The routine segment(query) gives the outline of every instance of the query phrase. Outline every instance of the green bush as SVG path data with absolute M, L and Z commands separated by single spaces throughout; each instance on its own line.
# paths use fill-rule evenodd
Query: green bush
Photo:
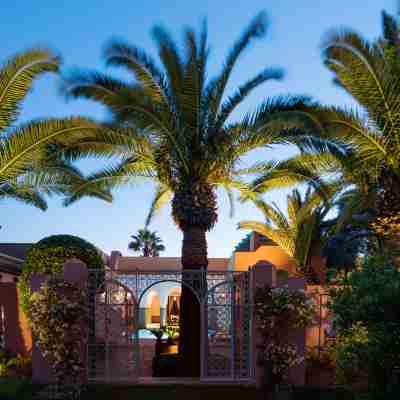
M 30 377 L 32 374 L 32 359 L 29 357 L 23 357 L 21 356 L 13 357 L 5 351 L 0 351 L 0 377 L 16 377 L 20 378 L 25 377 Z
M 393 264 L 392 260 L 376 256 L 371 256 L 365 259 L 361 269 L 352 273 L 345 284 L 332 290 L 332 299 L 329 305 L 335 317 L 335 326 L 338 338 L 336 363 L 338 376 L 345 383 L 360 380 L 367 381 L 371 398 L 380 399 L 385 397 L 393 377 L 393 372 L 400 367 L 400 308 L 396 305 L 400 304 L 400 270 L 398 266 Z
M 54 235 L 43 239 L 37 243 L 30 249 L 25 262 L 22 267 L 22 273 L 18 283 L 21 295 L 20 298 L 20 306 L 25 313 L 29 318 L 30 279 L 33 273 L 52 274 L 62 273 L 63 265 L 65 261 L 71 258 L 77 258 L 86 264 L 91 269 L 104 269 L 104 264 L 100 252 L 90 243 L 81 238 L 69 235 Z

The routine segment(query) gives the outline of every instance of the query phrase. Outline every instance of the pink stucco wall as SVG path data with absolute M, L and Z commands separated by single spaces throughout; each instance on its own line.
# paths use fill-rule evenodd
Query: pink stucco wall
M 27 318 L 20 308 L 19 305 L 19 293 L 15 283 L 13 282 L 9 282 L 7 283 L 0 283 L 0 318 L 4 317 L 4 320 L 0 322 L 4 324 L 5 332 L 5 341 L 6 349 L 13 355 L 30 356 L 32 349 L 32 337 L 31 332 Z
M 262 287 L 267 285 L 271 287 L 278 287 L 279 283 L 277 279 L 275 266 L 266 261 L 259 261 L 252 269 L 254 276 L 254 281 L 255 287 Z M 256 385 L 261 388 L 264 384 L 264 367 L 258 365 L 257 361 L 261 356 L 260 352 L 262 352 L 262 338 L 260 334 L 256 322 L 254 326 L 253 336 L 255 340 L 253 342 L 254 365 L 255 371 Z M 290 330 L 287 332 L 282 332 L 283 335 L 287 335 L 290 342 L 296 344 L 299 356 L 301 357 L 305 355 L 306 341 L 306 329 L 301 328 L 294 330 Z M 303 361 L 302 363 L 292 368 L 289 374 L 289 383 L 297 385 L 304 385 L 306 372 L 305 362 Z M 306 282 L 304 278 L 299 278 L 289 278 L 287 283 L 290 290 L 305 290 L 306 286 Z

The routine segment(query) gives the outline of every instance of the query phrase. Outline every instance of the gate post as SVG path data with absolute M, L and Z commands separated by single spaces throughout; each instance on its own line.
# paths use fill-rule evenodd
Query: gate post
M 44 358 L 40 350 L 35 343 L 35 339 L 33 336 L 32 345 L 32 382 L 43 384 L 53 383 L 55 380 L 50 362 Z M 64 262 L 63 278 L 65 281 L 76 285 L 81 288 L 85 288 L 88 274 L 86 264 L 79 260 L 75 259 L 71 259 Z M 36 292 L 40 289 L 41 285 L 47 281 L 49 277 L 48 275 L 40 274 L 32 274 L 30 285 L 32 293 Z M 80 349 L 84 366 L 84 369 L 82 373 L 82 383 L 87 382 L 87 358 L 86 337 L 82 337 L 80 344 Z M 86 326 L 82 326 L 82 332 L 86 332 Z
M 277 283 L 276 267 L 267 261 L 260 261 L 252 268 L 253 280 L 253 286 L 252 288 L 253 292 L 259 287 L 263 287 L 267 285 L 273 287 L 275 287 Z M 256 387 L 259 388 L 263 387 L 264 383 L 264 368 L 259 365 L 258 361 L 262 355 L 262 345 L 263 341 L 257 325 L 257 320 L 254 322 L 252 335 L 254 339 L 252 345 L 253 345 L 252 354 L 254 355 L 252 360 L 253 366 L 254 376 L 256 383 Z M 252 318 L 254 319 L 254 309 Z
M 295 344 L 297 348 L 297 352 L 300 357 L 304 357 L 306 349 L 306 328 L 304 327 L 294 329 L 289 329 L 288 335 L 290 342 Z M 301 363 L 293 367 L 289 371 L 289 380 L 291 384 L 298 385 L 305 385 L 305 380 L 306 370 L 305 359 Z M 290 290 L 296 291 L 299 290 L 306 290 L 306 279 L 303 277 L 293 277 L 289 278 L 287 283 Z

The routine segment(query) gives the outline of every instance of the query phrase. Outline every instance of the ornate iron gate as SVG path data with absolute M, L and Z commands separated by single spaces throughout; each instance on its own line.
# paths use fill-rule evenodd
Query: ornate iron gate
M 141 347 L 139 333 L 139 311 L 140 303 L 144 296 L 153 286 L 166 282 L 182 283 L 182 271 L 143 271 L 137 270 L 130 273 L 121 273 L 117 271 L 100 272 L 90 270 L 88 279 L 89 317 L 88 357 L 87 362 L 89 380 L 94 381 L 123 382 L 135 382 L 142 376 Z M 191 288 L 199 301 L 201 308 L 201 379 L 224 381 L 240 380 L 249 381 L 253 379 L 251 354 L 252 304 L 252 295 L 251 272 L 217 271 L 202 270 L 185 271 L 183 284 Z
M 89 292 L 89 333 L 87 355 L 88 378 L 92 381 L 136 381 L 138 374 L 138 364 L 136 356 L 137 350 L 137 310 L 135 298 L 131 290 L 110 276 L 105 276 L 104 281 L 99 284 L 98 275 L 93 273 L 88 276 L 93 282 L 88 284 Z

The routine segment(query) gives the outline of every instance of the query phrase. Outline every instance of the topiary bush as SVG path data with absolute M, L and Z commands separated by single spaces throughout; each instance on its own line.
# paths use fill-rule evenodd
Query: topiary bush
M 94 245 L 78 237 L 70 235 L 55 235 L 44 238 L 33 246 L 28 253 L 27 258 L 22 267 L 22 273 L 19 280 L 18 285 L 20 292 L 20 305 L 25 314 L 29 317 L 30 280 L 32 274 L 36 273 L 49 274 L 47 275 L 61 273 L 63 269 L 63 265 L 66 260 L 73 258 L 77 258 L 86 264 L 91 269 L 104 269 L 104 264 L 101 255 Z

